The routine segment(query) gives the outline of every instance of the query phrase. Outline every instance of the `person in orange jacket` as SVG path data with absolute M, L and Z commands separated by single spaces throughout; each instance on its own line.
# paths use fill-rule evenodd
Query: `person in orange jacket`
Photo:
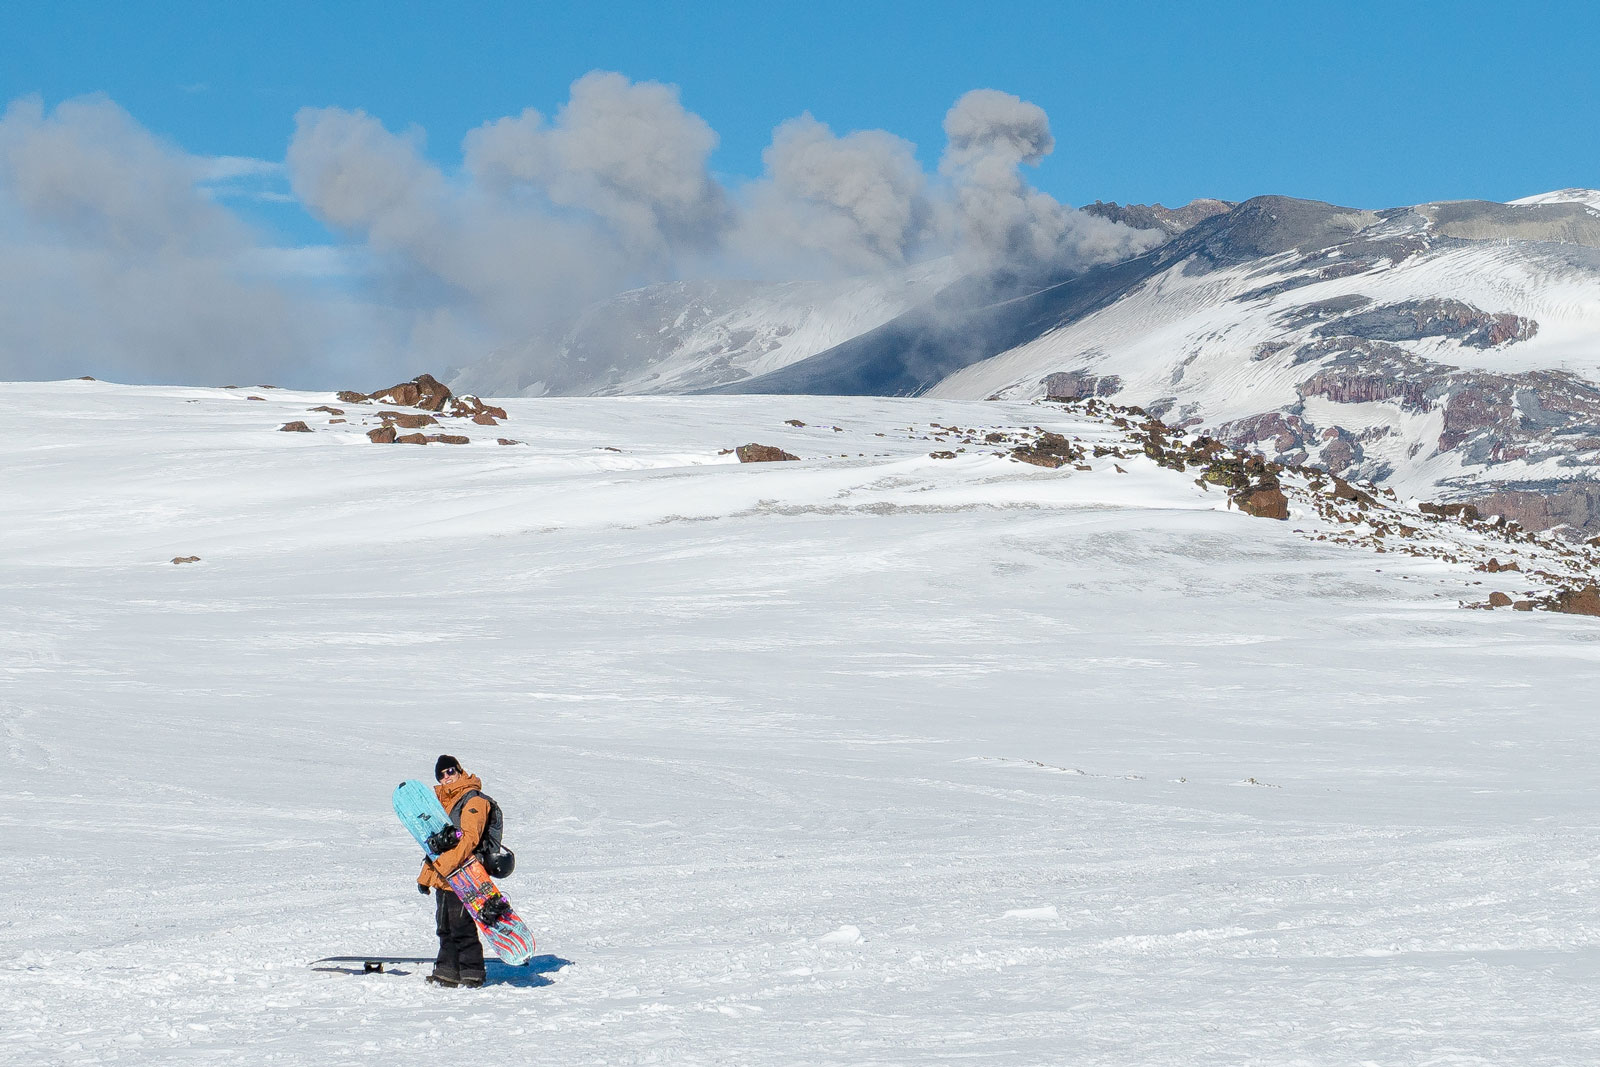
M 432 889 L 436 899 L 436 932 L 439 938 L 439 949 L 434 969 L 427 980 L 432 983 L 447 986 L 481 987 L 486 974 L 482 947 L 473 918 L 444 879 L 472 856 L 480 841 L 489 816 L 489 801 L 481 795 L 482 783 L 476 775 L 466 773 L 453 755 L 439 755 L 435 770 L 435 794 L 462 834 L 454 847 L 435 860 L 425 860 L 417 879 L 419 892 L 426 894 Z M 476 789 L 480 795 L 466 796 Z

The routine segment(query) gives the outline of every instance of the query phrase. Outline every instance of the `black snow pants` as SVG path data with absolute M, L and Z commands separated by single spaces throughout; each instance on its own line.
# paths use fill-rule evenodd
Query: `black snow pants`
M 453 890 L 436 888 L 436 931 L 440 942 L 435 971 L 452 980 L 483 980 L 485 976 L 484 954 L 475 923 Z

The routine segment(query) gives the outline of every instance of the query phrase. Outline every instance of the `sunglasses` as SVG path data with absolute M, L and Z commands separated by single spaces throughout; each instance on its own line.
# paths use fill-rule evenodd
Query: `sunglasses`
M 442 770 L 440 776 L 441 780 L 449 779 L 462 773 L 459 768 L 451 767 Z

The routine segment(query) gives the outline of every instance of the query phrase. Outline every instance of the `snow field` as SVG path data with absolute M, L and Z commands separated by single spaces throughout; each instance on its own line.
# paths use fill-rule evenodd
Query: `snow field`
M 354 427 L 278 435 L 276 427 L 327 397 L 53 383 L 3 387 L 29 432 L 5 439 L 0 467 L 0 813 L 20 877 L 49 872 L 43 891 L 17 891 L 0 930 L 0 1063 L 332 1063 L 431 1061 L 446 1053 L 486 1062 L 824 1064 L 1583 1063 L 1600 1051 L 1591 1005 L 1600 971 L 1591 703 L 1600 638 L 1595 619 L 1457 609 L 1476 573 L 1439 563 L 1309 542 L 1285 525 L 1225 512 L 1191 481 L 1140 459 L 1048 472 L 976 452 L 934 461 L 928 423 L 1073 429 L 1073 416 L 1027 405 L 788 397 L 512 401 L 502 433 L 528 446 L 370 446 Z M 504 886 L 548 955 L 527 972 L 494 967 L 483 991 L 436 991 L 412 976 L 328 976 L 304 966 L 324 954 L 431 954 L 432 905 L 412 891 L 416 850 L 386 806 L 396 780 L 424 775 L 438 751 L 456 753 L 503 805 L 520 869 Z M 787 447 L 807 462 L 739 466 L 718 451 L 750 440 Z

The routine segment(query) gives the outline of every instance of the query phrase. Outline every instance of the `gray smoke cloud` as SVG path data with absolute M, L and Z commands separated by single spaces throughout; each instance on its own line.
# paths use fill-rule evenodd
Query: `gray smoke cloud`
M 282 379 L 301 369 L 307 350 L 331 351 L 337 316 L 284 283 L 280 264 L 257 256 L 249 229 L 200 189 L 207 165 L 152 136 L 118 106 L 101 96 L 64 101 L 49 113 L 37 97 L 14 101 L 0 117 L 0 378 L 46 378 L 88 373 L 125 380 L 191 382 Z
M 915 158 L 915 145 L 883 131 L 856 131 L 841 137 L 808 113 L 780 125 L 763 156 L 767 177 L 751 186 L 740 232 L 733 238 L 737 254 L 758 263 L 800 259 L 813 270 L 863 274 L 902 266 L 927 249 L 934 239 L 934 213 L 927 194 L 927 181 Z
M 463 145 L 466 169 L 483 189 L 500 193 L 515 192 L 520 185 L 540 193 L 555 205 L 591 213 L 627 254 L 658 266 L 671 264 L 676 257 L 708 252 L 716 247 L 733 218 L 724 192 L 711 176 L 707 162 L 719 139 L 704 120 L 682 107 L 676 88 L 656 83 L 633 83 L 618 73 L 594 72 L 573 83 L 570 99 L 549 126 L 535 109 L 482 126 L 468 135 Z
M 988 88 L 966 92 L 948 112 L 943 123 L 948 142 L 939 169 L 951 184 L 953 197 L 948 206 L 948 225 L 959 250 L 976 268 L 1079 269 L 1137 254 L 1159 244 L 1163 237 L 1153 231 L 1141 231 L 1070 209 L 1048 195 L 1028 186 L 1020 172 L 1021 165 L 1037 165 L 1056 146 L 1044 109 L 1013 95 Z
M 1073 211 L 1027 184 L 1021 173 L 1055 148 L 1047 117 L 1040 107 L 996 90 L 976 90 L 959 99 L 944 119 L 948 141 L 936 177 L 924 173 L 911 143 L 879 129 L 837 133 L 807 113 L 776 127 L 757 179 L 726 188 L 709 169 L 718 136 L 669 86 L 597 71 L 578 80 L 552 119 L 534 110 L 486 123 L 464 137 L 457 167 L 445 168 L 428 155 L 421 130 L 393 131 L 363 111 L 315 107 L 299 111 L 284 162 L 194 157 L 162 141 L 106 98 L 72 99 L 48 112 L 38 100 L 17 100 L 0 116 L 0 378 L 92 373 L 136 381 L 263 381 L 329 385 L 462 366 L 505 344 L 558 334 L 581 309 L 634 286 L 683 278 L 851 276 L 897 269 L 954 251 L 970 270 L 1072 270 L 1135 253 L 1158 242 L 1158 236 Z M 229 198 L 263 175 L 289 186 L 260 196 L 296 203 L 342 237 L 334 247 L 278 248 L 229 209 Z

